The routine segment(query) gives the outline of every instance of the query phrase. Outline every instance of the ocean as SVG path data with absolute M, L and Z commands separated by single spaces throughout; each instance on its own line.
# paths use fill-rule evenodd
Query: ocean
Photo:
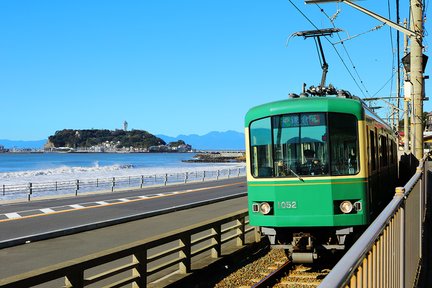
M 52 181 L 56 181 L 85 178 L 96 178 L 128 176 L 160 174 L 167 173 L 177 173 L 200 170 L 213 170 L 224 169 L 231 167 L 244 166 L 244 164 L 234 163 L 186 163 L 181 161 L 193 159 L 194 153 L 0 153 L 0 184 L 38 182 L 47 180 Z
M 107 181 L 107 185 L 112 178 L 123 179 L 128 177 L 138 181 L 143 178 L 158 178 L 155 184 L 163 182 L 163 177 L 168 173 L 170 180 L 176 176 L 179 182 L 184 176 L 178 175 L 189 173 L 197 178 L 199 173 L 206 171 L 208 177 L 212 171 L 235 169 L 244 169 L 245 163 L 186 163 L 181 160 L 191 160 L 195 155 L 194 153 L 0 153 L 0 186 L 5 192 L 0 194 L 0 200 L 20 198 L 23 196 L 16 196 L 14 190 L 25 190 L 19 194 L 27 193 L 29 182 L 35 187 L 49 185 L 53 187 L 67 182 L 74 183 L 78 180 L 83 184 L 98 181 Z M 41 196 L 49 192 L 53 194 L 64 193 L 57 191 L 44 191 Z M 73 191 L 75 186 L 67 184 L 72 188 L 67 188 Z M 90 187 L 86 190 L 91 191 L 95 187 Z M 85 191 L 80 186 L 80 192 Z M 120 183 L 115 183 L 118 188 Z

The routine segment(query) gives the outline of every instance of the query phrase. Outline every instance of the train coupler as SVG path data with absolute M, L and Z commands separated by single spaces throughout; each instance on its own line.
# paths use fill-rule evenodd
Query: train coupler
M 290 257 L 293 263 L 311 264 L 317 261 L 318 259 L 318 254 L 315 252 L 294 252 L 290 254 Z
M 305 233 L 299 232 L 301 233 L 295 233 L 293 234 L 292 245 L 294 251 L 298 250 L 299 251 L 309 251 L 313 249 L 314 247 L 314 237 L 309 233 Z
M 298 233 L 294 233 L 291 244 L 292 248 L 290 250 L 290 256 L 291 260 L 295 263 L 307 263 L 307 264 L 316 262 L 318 258 L 318 254 L 316 252 L 314 245 L 314 237 L 309 233 L 305 233 L 302 232 Z

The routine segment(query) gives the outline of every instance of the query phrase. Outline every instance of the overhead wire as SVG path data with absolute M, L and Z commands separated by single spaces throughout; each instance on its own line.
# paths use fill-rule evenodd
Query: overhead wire
M 338 33 L 339 42 L 333 43 L 326 37 L 325 37 L 328 42 L 332 45 L 336 53 L 347 70 L 353 80 L 363 95 L 365 96 L 363 89 L 370 97 L 370 94 L 364 82 L 359 74 L 347 48 L 344 44 L 345 39 L 343 41 Z M 392 74 L 390 78 L 378 91 L 375 95 L 383 89 L 390 83 L 390 95 L 392 94 L 393 88 L 393 84 L 394 76 L 397 71 L 395 67 L 395 55 L 394 42 L 393 37 L 392 30 L 389 26 L 390 35 L 391 49 L 393 55 L 392 60 Z M 348 67 L 340 54 L 335 46 L 337 44 L 341 44 L 351 64 L 353 69 L 363 88 L 362 89 Z M 318 4 L 316 4 L 320 10 L 330 21 L 334 28 L 336 28 L 334 22 L 340 12 L 339 8 L 334 15 L 330 17 Z M 300 9 L 290 0 L 288 0 L 295 9 L 314 27 L 318 30 L 319 28 L 309 19 L 305 13 Z M 381 24 L 364 33 L 348 38 L 351 39 L 357 37 L 363 34 L 377 30 L 384 26 L 386 24 Z M 389 18 L 391 18 L 390 7 L 390 0 L 387 1 Z M 398 61 L 398 70 L 400 66 Z
M 366 96 L 365 95 L 362 89 L 349 69 L 345 62 L 336 48 L 335 48 L 333 44 L 332 46 L 344 66 L 356 85 L 364 96 Z M 316 29 L 319 30 L 319 29 L 303 12 L 291 1 L 293 0 L 288 0 L 295 9 Z M 325 37 L 326 40 L 331 44 L 333 43 L 327 38 L 329 37 Z
M 392 70 L 394 73 L 395 69 L 395 52 L 393 40 L 393 32 L 391 27 L 389 27 L 389 32 L 390 40 L 392 55 L 393 55 L 392 60 Z M 390 0 L 387 0 L 387 4 L 388 14 L 389 19 L 391 20 L 390 4 Z M 390 91 L 389 95 L 391 95 L 393 90 L 393 81 L 391 81 L 390 86 Z M 394 78 L 394 75 L 392 75 L 392 78 Z M 398 58 L 398 55 L 397 56 Z
M 365 84 L 359 74 L 351 57 L 349 53 L 348 54 L 348 50 L 346 47 L 339 34 L 337 34 L 338 39 L 339 37 L 339 42 L 337 43 L 341 43 L 342 46 L 351 64 L 354 71 L 363 87 L 366 93 L 370 96 L 370 94 Z M 322 8 L 317 4 L 316 4 L 320 11 L 322 13 L 329 19 L 334 28 L 336 27 L 334 23 L 334 20 L 337 18 L 333 16 L 330 18 L 323 8 Z M 334 43 L 332 43 L 332 47 L 333 46 L 335 50 L 337 50 Z M 365 95 L 362 90 L 363 89 L 359 88 L 363 95 L 364 97 Z M 376 27 L 371 30 L 372 32 Z M 355 81 L 358 87 L 359 87 L 356 81 Z
M 288 0 L 301 15 L 316 29 L 318 30 L 319 29 L 304 13 L 291 1 L 293 0 Z
M 367 31 L 356 34 L 357 35 L 349 36 L 348 38 L 340 40 L 340 41 L 332 43 L 335 45 L 338 44 L 342 44 L 346 41 L 351 40 L 358 37 L 368 33 L 371 32 L 375 31 L 380 29 L 386 25 L 384 22 L 383 24 L 379 25 L 376 26 Z
M 397 71 L 393 71 L 392 75 L 391 75 L 390 79 L 387 80 L 378 91 L 374 94 L 373 95 L 372 97 L 374 97 L 380 93 L 382 89 L 383 90 L 386 87 L 389 82 L 393 82 L 394 78 L 395 74 L 396 76 Z
M 355 71 L 357 76 L 364 87 L 367 93 L 369 94 L 369 92 L 365 86 L 364 86 L 364 82 L 362 81 L 360 76 L 345 45 L 344 46 L 344 41 L 350 40 L 361 35 L 377 30 L 381 28 L 385 25 L 387 24 L 383 23 L 383 24 L 377 26 L 365 32 L 352 36 L 351 36 L 347 39 L 342 40 L 338 34 L 338 36 L 340 40 L 341 41 L 333 43 L 334 45 L 338 44 L 342 44 L 343 47 L 346 53 L 348 58 L 353 66 L 354 71 Z M 329 17 L 327 13 L 317 4 L 316 4 L 320 10 L 330 21 L 335 28 L 334 19 L 334 17 Z M 393 55 L 395 55 L 394 48 L 392 29 L 389 27 L 392 51 Z M 392 74 L 395 70 L 395 64 L 394 57 L 392 57 Z M 389 0 L 388 1 L 388 5 L 389 17 L 390 15 L 390 4 Z M 385 85 L 381 88 L 378 90 L 381 91 L 389 82 L 388 80 Z M 390 96 L 393 89 L 393 86 L 391 84 L 390 91 Z M 390 79 L 390 80 L 394 79 L 394 75 L 393 73 Z M 339 12 L 339 8 L 337 11 Z M 390 83 L 393 84 L 393 82 Z

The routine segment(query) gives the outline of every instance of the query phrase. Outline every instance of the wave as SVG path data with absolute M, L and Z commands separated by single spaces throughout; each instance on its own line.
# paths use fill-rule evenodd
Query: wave
M 12 172 L 4 172 L 0 173 L 0 182 L 5 182 L 2 180 L 11 180 L 9 182 L 15 180 L 21 180 L 21 182 L 32 180 L 43 180 L 39 178 L 46 178 L 59 177 L 62 179 L 72 178 L 76 179 L 78 175 L 79 176 L 87 175 L 92 176 L 96 174 L 102 175 L 107 173 L 124 170 L 129 170 L 134 168 L 134 165 L 130 164 L 115 165 L 105 166 L 100 166 L 98 162 L 95 162 L 95 165 L 90 167 L 74 167 L 64 166 L 56 168 L 49 169 L 35 170 L 31 170 Z
M 115 171 L 125 169 L 130 169 L 135 167 L 131 164 L 121 165 L 101 166 L 97 165 L 90 167 L 73 167 L 63 166 L 58 168 L 41 170 L 31 170 L 15 172 L 8 172 L 0 173 L 0 178 L 9 178 L 18 177 L 47 175 L 64 174 L 73 174 L 79 172 L 83 172 L 106 171 Z
M 6 184 L 10 185 L 17 184 L 48 182 L 93 179 L 99 179 L 117 177 L 121 177 L 145 175 L 145 176 L 154 175 L 161 175 L 167 173 L 171 174 L 195 171 L 212 171 L 225 169 L 229 167 L 241 167 L 242 165 L 232 163 L 214 164 L 201 164 L 171 167 L 137 167 L 131 164 L 118 164 L 107 166 L 100 166 L 97 160 L 92 167 L 74 167 L 64 166 L 56 168 L 39 170 L 31 170 L 12 172 L 0 172 L 0 184 Z

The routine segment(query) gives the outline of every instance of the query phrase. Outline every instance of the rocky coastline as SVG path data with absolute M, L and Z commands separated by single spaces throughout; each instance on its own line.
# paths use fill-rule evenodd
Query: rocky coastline
M 182 160 L 182 162 L 193 163 L 228 163 L 245 162 L 246 158 L 245 157 L 245 153 L 243 152 L 215 152 L 211 153 L 199 153 L 194 156 L 193 159 L 187 160 Z

